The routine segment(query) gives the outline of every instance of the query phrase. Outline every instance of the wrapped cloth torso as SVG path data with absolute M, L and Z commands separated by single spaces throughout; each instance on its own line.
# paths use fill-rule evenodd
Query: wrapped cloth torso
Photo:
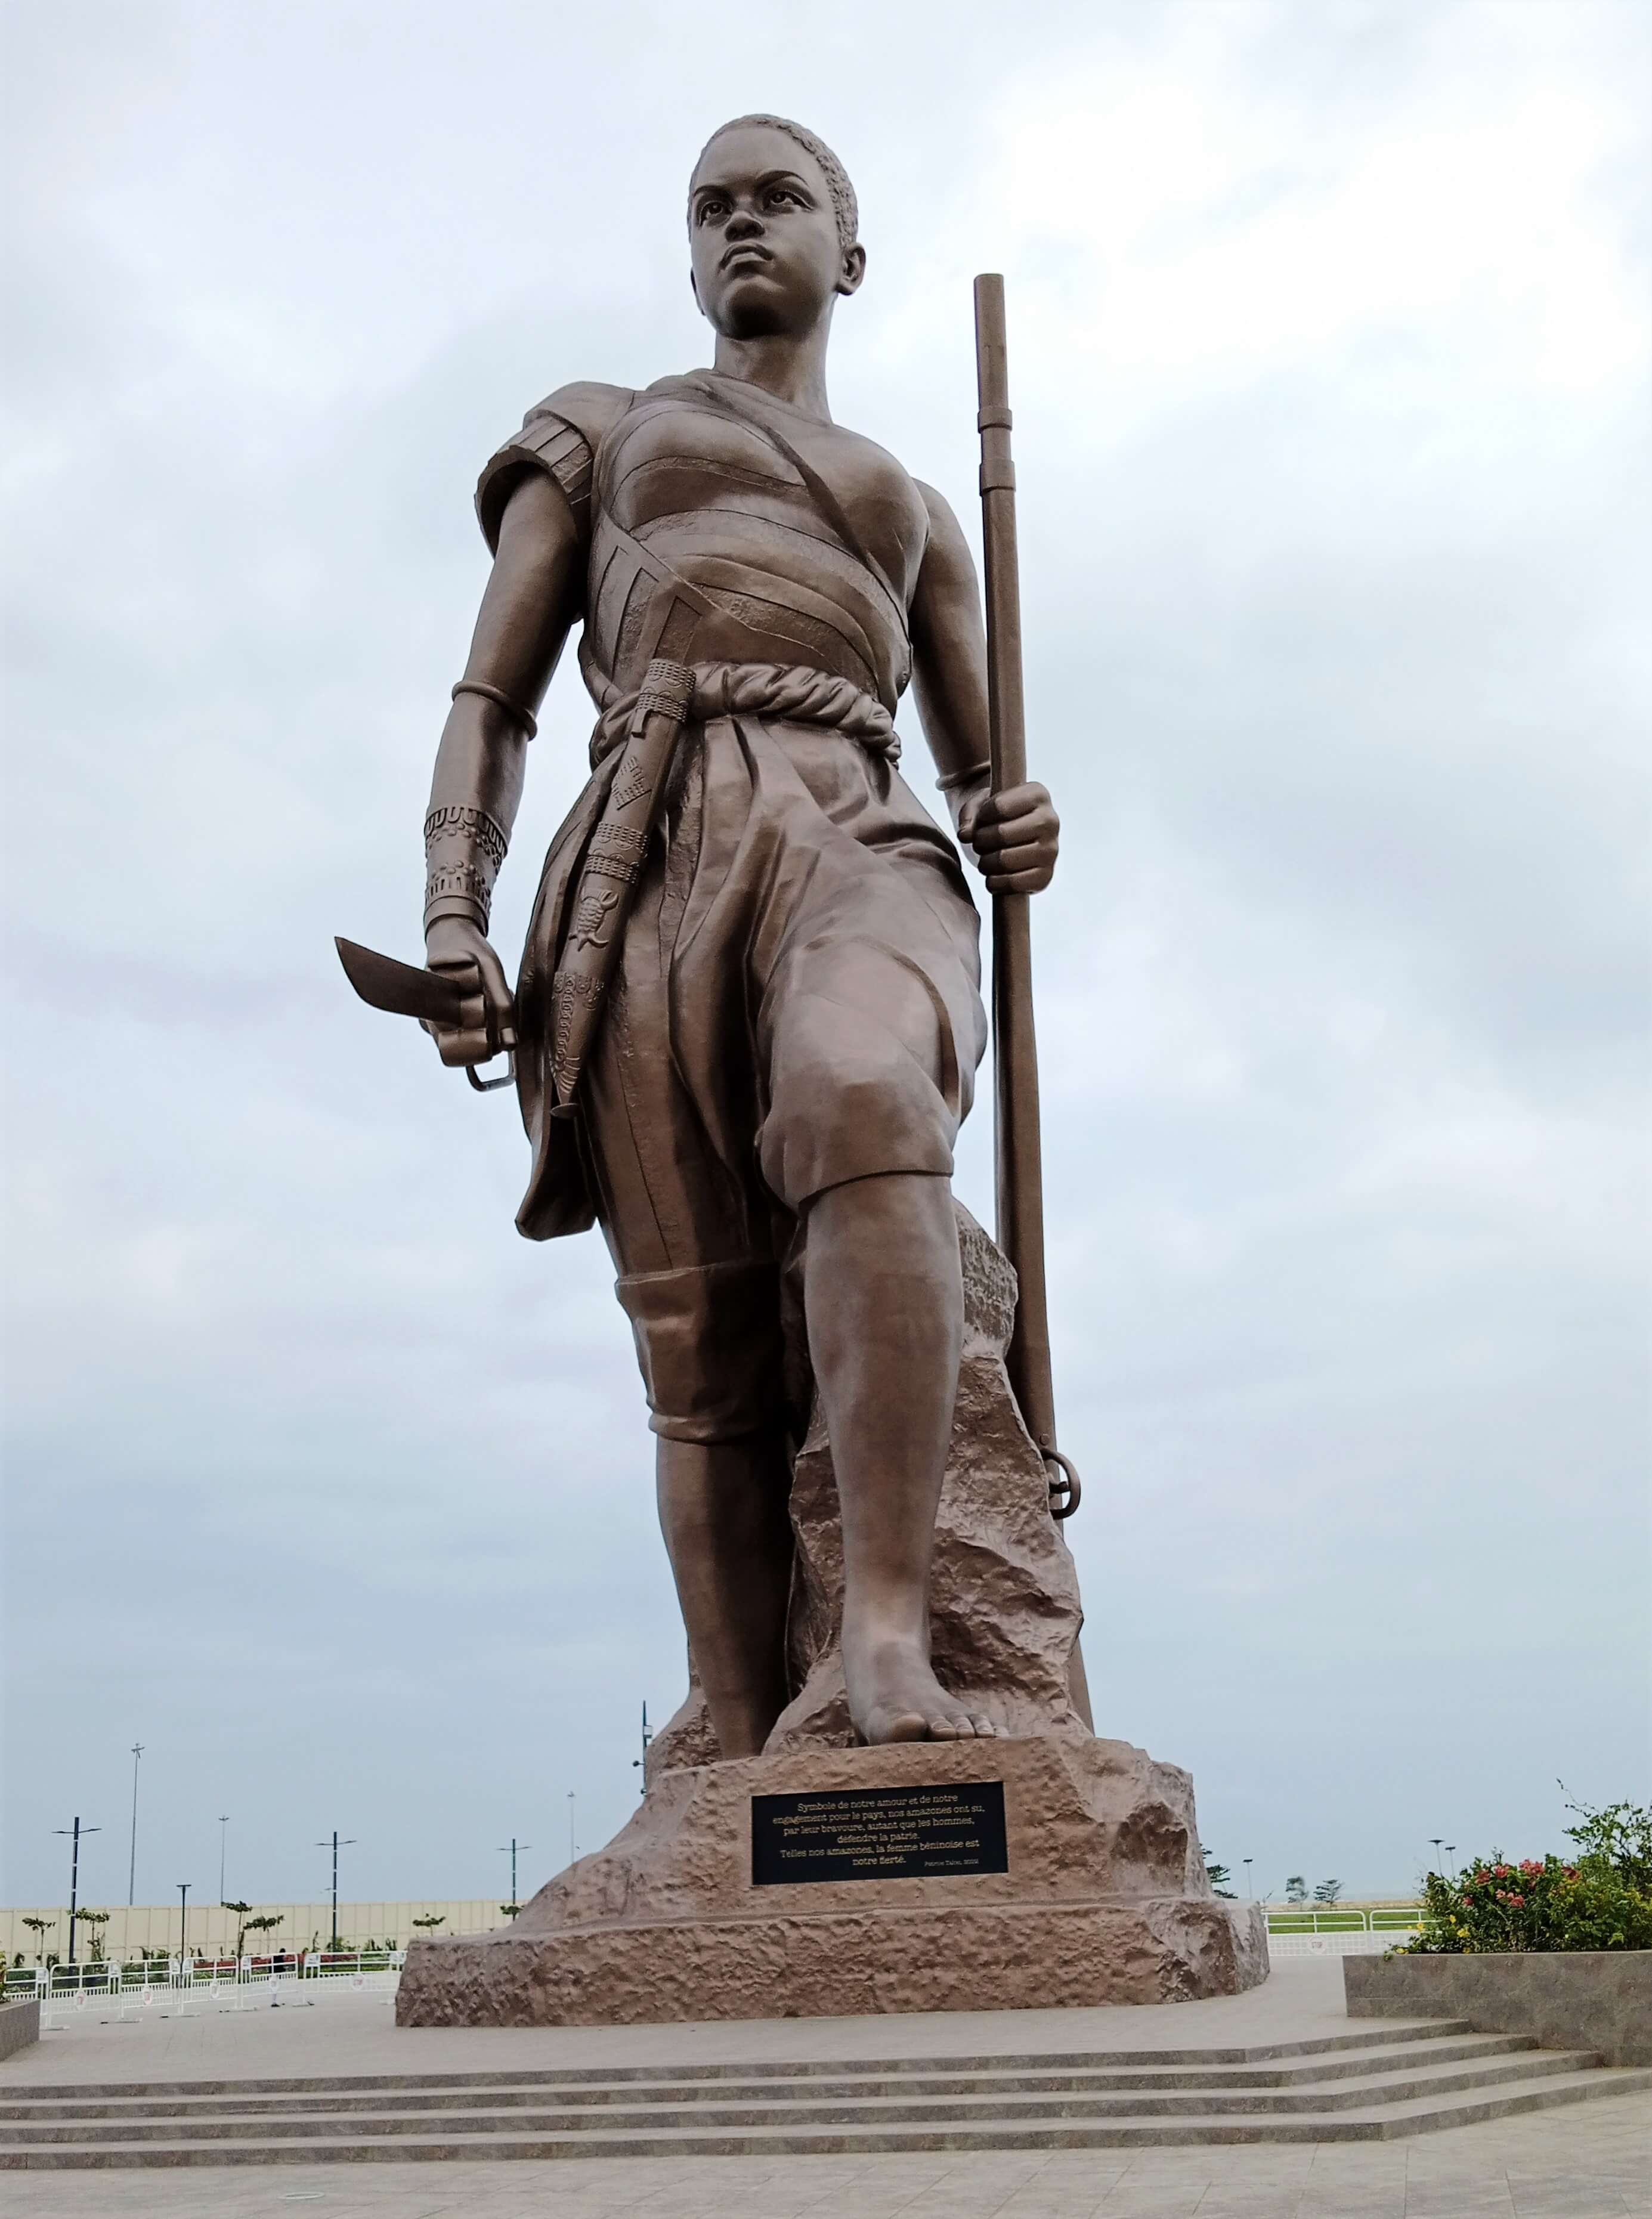
M 613 1253 L 657 1432 L 708 1443 L 798 1422 L 783 1322 L 796 1289 L 808 1202 L 830 1186 L 897 1171 L 947 1176 L 984 1042 L 976 916 L 954 847 L 901 780 L 891 716 L 911 669 L 906 615 L 929 531 L 922 492 L 882 448 L 734 381 L 700 372 L 634 394 L 587 384 L 553 394 L 483 472 L 477 507 L 490 544 L 519 474 L 542 468 L 560 484 L 589 547 L 581 668 L 599 710 L 590 781 L 550 846 L 517 988 L 519 1085 L 535 1162 L 518 1225 L 540 1239 L 599 1221 Z M 581 859 L 602 811 L 670 591 L 692 595 L 694 692 L 573 1122 L 550 1116 L 550 983 L 568 935 L 601 926 L 570 911 Z

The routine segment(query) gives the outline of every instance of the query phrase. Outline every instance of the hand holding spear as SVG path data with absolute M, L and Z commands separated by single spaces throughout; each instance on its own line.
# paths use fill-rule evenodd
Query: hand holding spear
M 992 898 L 992 1020 L 995 1056 L 997 1240 L 1017 1273 L 1019 1295 L 1005 1366 L 1025 1424 L 1051 1471 L 1052 1511 L 1059 1519 L 1071 1515 L 1081 1498 L 1078 1473 L 1057 1445 L 1045 1271 L 1037 1049 L 1032 997 L 1030 920 L 1026 893 L 995 892 Z M 1003 277 L 984 273 L 974 283 L 984 540 L 992 793 L 1021 786 L 1027 779 L 1019 584 Z

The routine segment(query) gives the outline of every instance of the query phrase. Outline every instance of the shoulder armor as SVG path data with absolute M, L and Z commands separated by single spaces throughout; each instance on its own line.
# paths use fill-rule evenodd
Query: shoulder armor
M 505 506 L 525 470 L 538 469 L 550 475 L 562 492 L 582 536 L 587 532 L 593 458 L 604 434 L 630 405 L 634 395 L 625 388 L 593 382 L 574 382 L 558 388 L 528 412 L 520 431 L 497 449 L 482 470 L 475 497 L 478 519 L 490 550 L 495 550 Z

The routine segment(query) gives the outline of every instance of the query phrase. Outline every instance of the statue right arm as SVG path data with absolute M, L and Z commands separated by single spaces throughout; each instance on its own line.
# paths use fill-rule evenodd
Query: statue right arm
M 465 666 L 463 682 L 492 690 L 456 693 L 438 745 L 426 822 L 426 847 L 430 869 L 425 911 L 426 960 L 432 969 L 461 972 L 474 963 L 480 968 L 484 998 L 500 1029 L 511 1027 L 512 997 L 502 967 L 486 937 L 492 888 L 512 830 L 522 789 L 530 720 L 544 694 L 568 635 L 582 610 L 585 582 L 585 542 L 568 500 L 554 476 L 536 469 L 523 474 L 509 493 L 499 528 L 497 549 Z M 463 1065 L 485 1060 L 489 1052 L 487 1031 L 479 1027 L 435 1034 L 444 1062 Z

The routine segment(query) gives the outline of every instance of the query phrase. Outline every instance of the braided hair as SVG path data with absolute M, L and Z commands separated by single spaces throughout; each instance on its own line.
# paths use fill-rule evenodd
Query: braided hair
M 750 127 L 767 127 L 786 134 L 814 159 L 825 177 L 831 197 L 840 244 L 846 252 L 858 239 L 858 206 L 853 185 L 839 158 L 817 134 L 792 120 L 773 115 L 751 114 L 730 120 L 712 134 L 697 160 L 695 169 L 717 140 L 732 130 Z

